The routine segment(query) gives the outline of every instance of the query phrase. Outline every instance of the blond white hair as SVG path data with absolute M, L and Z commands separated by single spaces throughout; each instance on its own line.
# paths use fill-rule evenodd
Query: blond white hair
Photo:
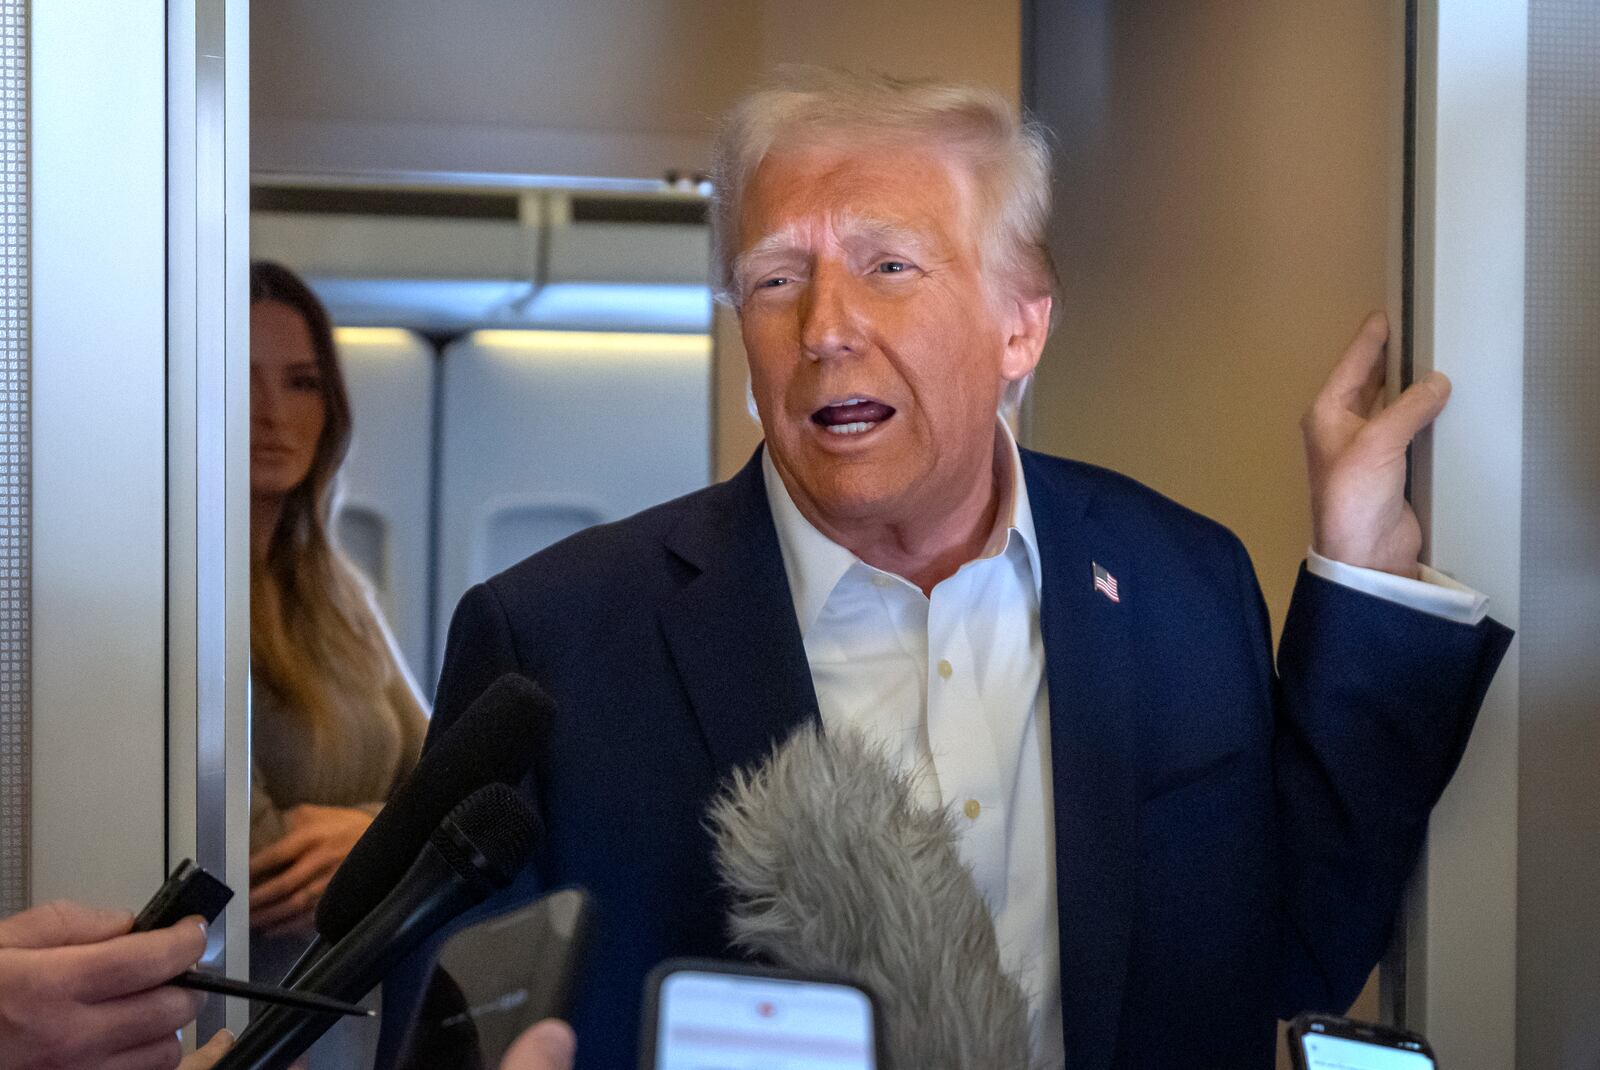
M 716 270 L 716 298 L 737 309 L 741 303 L 735 276 L 739 220 L 746 186 L 763 160 L 777 148 L 844 141 L 862 144 L 926 144 L 948 150 L 968 169 L 977 200 L 980 253 L 992 296 L 1031 300 L 1053 295 L 1057 279 L 1046 237 L 1051 204 L 1050 150 L 1042 126 L 1020 119 L 1000 93 L 977 86 L 859 74 L 817 67 L 782 66 L 770 82 L 744 97 L 724 119 L 714 146 L 712 231 Z M 1027 387 L 1027 379 L 1007 385 L 1002 398 L 1001 413 L 1015 412 Z
M 778 147 L 845 141 L 862 144 L 923 143 L 949 150 L 968 168 L 977 195 L 985 269 L 1014 296 L 1027 299 L 1051 295 L 1056 277 L 1046 239 L 1050 205 L 1050 153 L 1042 128 L 1018 118 L 1001 94 L 978 86 L 862 75 L 815 67 L 783 67 L 770 83 L 746 96 L 730 112 L 719 131 L 713 155 L 713 229 L 719 298 L 738 307 L 734 273 L 738 224 L 745 187 L 763 159 Z

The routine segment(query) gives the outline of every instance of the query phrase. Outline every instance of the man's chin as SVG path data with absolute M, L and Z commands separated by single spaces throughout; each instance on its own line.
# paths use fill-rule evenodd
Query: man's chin
M 907 481 L 900 479 L 883 479 L 880 473 L 846 472 L 830 473 L 831 478 L 813 478 L 802 480 L 803 494 L 809 500 L 804 503 L 797 501 L 803 512 L 815 511 L 828 521 L 837 524 L 850 524 L 886 520 L 894 515 L 897 503 L 903 500 L 907 492 Z

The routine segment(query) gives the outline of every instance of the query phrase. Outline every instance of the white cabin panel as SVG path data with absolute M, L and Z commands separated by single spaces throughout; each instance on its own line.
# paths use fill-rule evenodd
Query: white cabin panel
M 433 434 L 434 348 L 418 334 L 397 328 L 340 328 L 336 332 L 336 342 L 350 397 L 353 423 L 352 445 L 341 472 L 341 495 L 334 524 L 341 546 L 373 586 L 378 603 L 410 671 L 420 681 L 428 665 L 430 552 L 431 458 Z

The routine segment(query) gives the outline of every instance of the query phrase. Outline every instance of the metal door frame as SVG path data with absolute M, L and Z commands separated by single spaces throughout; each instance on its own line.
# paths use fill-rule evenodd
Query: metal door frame
M 248 0 L 167 0 L 167 25 L 168 621 L 168 718 L 167 865 L 189 856 L 224 879 L 238 893 L 207 950 L 215 966 L 238 978 L 248 975 L 249 727 L 248 709 L 249 621 L 249 248 Z M 201 1037 L 220 1026 L 242 1029 L 248 1010 L 241 1001 L 212 1000 L 202 1014 Z
M 1415 159 L 1411 351 L 1416 375 L 1442 369 L 1455 383 L 1449 409 L 1413 452 L 1413 496 L 1426 533 L 1428 562 L 1490 595 L 1493 616 L 1515 629 L 1520 601 L 1528 51 L 1528 0 L 1416 0 Z M 1518 731 L 1518 647 L 1513 643 L 1490 689 L 1460 769 L 1432 816 L 1427 850 L 1413 884 L 1405 927 L 1403 990 L 1395 1013 L 1429 1036 L 1443 1064 L 1462 1070 L 1510 1067 L 1516 1063 Z

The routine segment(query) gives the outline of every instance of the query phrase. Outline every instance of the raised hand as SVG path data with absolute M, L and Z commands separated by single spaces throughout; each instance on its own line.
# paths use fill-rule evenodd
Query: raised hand
M 1436 371 L 1409 387 L 1388 407 L 1382 407 L 1388 325 L 1383 313 L 1373 313 L 1367 318 L 1301 422 L 1310 478 L 1314 550 L 1337 562 L 1417 578 L 1422 534 L 1414 511 L 1404 497 L 1407 446 L 1444 408 L 1450 393 L 1449 378 Z
M 166 929 L 131 934 L 132 915 L 122 911 L 101 911 L 65 901 L 42 905 L 0 921 L 0 1067 L 15 1070 L 83 1068 L 97 1070 L 169 1070 L 178 1065 L 181 1051 L 175 1032 L 193 1019 L 204 996 L 163 984 L 197 962 L 205 949 L 205 929 L 198 918 L 185 919 Z

